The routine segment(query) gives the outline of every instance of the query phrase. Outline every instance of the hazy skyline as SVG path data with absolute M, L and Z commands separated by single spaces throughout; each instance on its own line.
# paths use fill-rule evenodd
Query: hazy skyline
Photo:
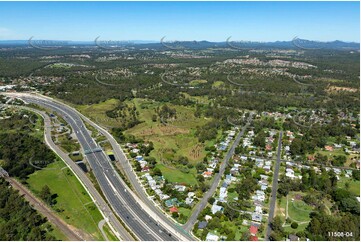
M 18 40 L 28 39 L 33 36 L 37 39 L 87 41 L 91 41 L 100 35 L 102 40 L 147 40 L 158 41 L 165 35 L 167 40 L 193 40 L 224 41 L 230 36 L 235 40 L 264 41 L 291 40 L 296 36 L 305 39 L 324 41 L 337 40 L 359 42 L 360 30 L 359 21 L 360 17 L 359 2 L 0 2 L 0 40 Z

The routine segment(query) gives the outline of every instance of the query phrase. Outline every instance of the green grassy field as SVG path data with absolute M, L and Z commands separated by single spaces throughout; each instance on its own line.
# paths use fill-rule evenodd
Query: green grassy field
M 185 156 L 189 158 L 190 162 L 196 163 L 203 159 L 205 155 L 204 148 L 198 141 L 194 134 L 194 130 L 196 126 L 204 125 L 208 121 L 203 118 L 196 118 L 193 114 L 195 110 L 193 107 L 176 106 L 170 105 L 169 106 L 177 110 L 177 119 L 172 122 L 168 122 L 170 125 L 165 125 L 158 121 L 153 123 L 152 117 L 155 113 L 154 109 L 163 105 L 160 103 L 152 102 L 142 99 L 135 99 L 134 102 L 139 112 L 140 120 L 144 121 L 144 122 L 126 131 L 127 134 L 131 134 L 153 142 L 155 148 L 150 155 L 153 156 L 158 160 L 162 160 L 164 155 L 162 154 L 167 154 L 171 157 L 164 157 L 167 159 L 171 159 L 180 156 Z
M 195 185 L 197 184 L 196 175 L 196 171 L 193 169 L 188 173 L 181 172 L 181 171 L 175 168 L 165 167 L 165 166 L 161 164 L 157 164 L 156 167 L 157 167 L 161 170 L 164 177 L 166 179 L 170 182 L 173 183 L 184 183 L 190 185 Z
M 75 151 L 80 150 L 80 146 L 78 142 L 74 140 L 68 140 L 66 136 L 64 135 L 61 136 L 60 137 L 59 135 L 57 140 L 60 142 L 60 146 L 64 152 L 68 152 L 67 153 Z
M 228 221 L 224 222 L 221 222 L 221 226 L 225 228 L 228 228 L 234 231 L 235 232 L 235 236 L 234 240 L 237 241 L 239 241 L 243 233 L 247 232 L 249 230 L 249 226 L 242 225 L 238 226 L 235 225 L 234 222 Z M 221 236 L 222 234 L 219 233 L 217 229 L 209 231 L 219 236 Z M 224 236 L 228 236 L 224 234 L 222 235 Z
M 105 223 L 103 227 L 103 229 L 106 235 L 110 241 L 119 241 L 117 237 L 114 234 L 107 223 Z
M 207 83 L 207 80 L 192 80 L 190 83 L 191 86 L 198 86 L 196 85 Z
M 203 125 L 209 121 L 204 118 L 196 118 L 193 114 L 195 110 L 195 107 L 176 106 L 168 104 L 169 107 L 177 109 L 177 119 L 167 123 L 170 125 L 164 125 L 158 118 L 157 122 L 152 122 L 152 117 L 155 113 L 155 108 L 160 107 L 164 104 L 144 99 L 139 99 L 137 98 L 126 103 L 135 105 L 139 114 L 139 118 L 142 122 L 124 133 L 133 135 L 154 143 L 155 150 L 150 154 L 160 161 L 166 153 L 169 155 L 164 158 L 171 159 L 180 156 L 187 156 L 191 162 L 196 163 L 203 159 L 205 155 L 204 147 L 200 145 L 194 134 L 195 127 L 198 126 Z M 90 118 L 105 127 L 119 127 L 120 124 L 118 120 L 107 117 L 105 111 L 114 109 L 119 103 L 119 100 L 111 99 L 98 104 L 90 105 L 77 106 L 77 109 Z
M 57 226 L 52 225 L 53 230 L 49 233 L 52 235 L 58 240 L 65 241 L 69 239 L 56 227 Z
M 183 224 L 186 223 L 186 222 L 190 216 L 191 214 L 191 209 L 180 207 L 178 208 L 180 215 L 181 213 L 184 217 L 182 221 L 179 217 L 177 220 L 178 222 Z
M 304 195 L 305 194 L 294 192 L 290 192 L 288 196 L 288 217 L 293 220 L 301 221 L 308 221 L 310 220 L 309 216 L 310 212 L 314 209 L 310 206 L 306 204 L 301 200 L 296 200 L 295 198 L 293 202 L 292 203 L 292 198 L 294 198 L 296 194 Z M 286 218 L 286 213 L 287 201 L 286 197 L 282 197 L 280 204 L 278 199 L 277 201 L 277 206 L 276 215 L 280 216 L 284 221 Z
M 153 142 L 154 150 L 149 154 L 157 159 L 158 165 L 166 179 L 172 182 L 179 182 L 193 185 L 197 183 L 195 177 L 197 176 L 195 169 L 190 169 L 188 173 L 183 172 L 176 168 L 172 161 L 177 159 L 181 156 L 186 156 L 193 165 L 203 160 L 206 154 L 203 144 L 199 143 L 197 137 L 194 135 L 196 126 L 200 126 L 205 124 L 210 120 L 194 117 L 195 107 L 181 106 L 177 105 L 167 104 L 170 108 L 175 108 L 177 112 L 177 118 L 174 120 L 168 120 L 168 126 L 161 122 L 158 117 L 156 123 L 152 119 L 153 115 L 157 115 L 155 109 L 163 106 L 165 104 L 146 99 L 135 98 L 131 101 L 126 101 L 126 104 L 134 105 L 139 113 L 139 119 L 141 123 L 125 131 L 125 135 L 133 135 L 144 140 Z M 105 127 L 121 127 L 119 121 L 106 116 L 106 111 L 111 110 L 118 106 L 119 100 L 111 99 L 98 104 L 90 105 L 77 106 L 77 109 L 85 115 L 101 125 Z M 208 102 L 208 99 L 196 99 L 200 102 Z M 209 142 L 204 145 L 213 144 Z
M 288 209 L 288 215 L 292 220 L 304 222 L 304 221 L 308 221 L 310 220 L 309 215 L 312 211 L 313 210 L 312 207 L 306 204 L 302 201 L 298 200 L 291 201 L 290 197 L 289 196 Z
M 298 227 L 295 229 L 291 228 L 291 226 L 285 226 L 284 229 L 286 232 L 293 233 L 293 234 L 298 232 L 299 231 L 304 231 L 308 225 L 308 223 L 301 223 L 303 224 L 298 224 Z
M 302 201 L 295 199 L 293 203 L 291 200 L 296 194 L 300 194 L 302 193 L 291 192 L 288 196 L 288 216 L 291 220 L 298 223 L 300 225 L 295 229 L 291 228 L 290 224 L 286 223 L 284 227 L 284 230 L 291 233 L 295 233 L 299 231 L 303 231 L 307 226 L 309 221 L 310 221 L 309 215 L 313 208 L 309 206 Z M 284 222 L 286 219 L 286 211 L 287 201 L 286 197 L 282 197 L 280 204 L 278 199 L 276 203 L 277 204 L 276 215 L 280 216 Z
M 357 196 L 360 196 L 360 181 L 355 180 L 351 178 L 341 177 L 340 176 L 340 180 L 338 182 L 338 187 L 347 189 L 346 188 L 345 185 L 347 182 L 349 185 L 349 191 Z
M 173 169 L 174 165 L 170 162 L 182 156 L 188 157 L 190 163 L 195 164 L 203 160 L 206 154 L 203 144 L 199 144 L 198 140 L 194 134 L 196 126 L 205 124 L 208 120 L 201 118 L 196 118 L 193 114 L 195 110 L 193 107 L 167 105 L 177 110 L 177 119 L 173 122 L 168 122 L 169 125 L 165 125 L 159 121 L 155 122 L 152 121 L 152 117 L 155 113 L 154 109 L 163 105 L 163 104 L 143 99 L 134 99 L 134 103 L 139 113 L 139 117 L 142 123 L 126 131 L 125 134 L 130 134 L 148 141 L 154 142 L 154 150 L 149 154 L 156 158 L 159 163 L 158 166 L 161 170 L 164 176 L 171 182 L 181 182 L 193 185 L 197 183 L 195 169 L 190 169 L 189 173 L 185 173 L 179 170 Z
M 115 119 L 112 119 L 106 116 L 105 112 L 114 109 L 119 103 L 119 101 L 115 99 L 109 99 L 108 101 L 102 102 L 98 104 L 88 105 L 80 105 L 76 106 L 77 110 L 78 110 L 83 114 L 95 122 L 104 126 L 113 126 L 111 125 L 117 126 L 117 123 Z
M 241 225 L 237 227 L 235 235 L 235 239 L 236 241 L 240 240 L 241 237 L 243 233 L 247 232 L 248 230 L 249 232 L 249 226 Z
M 222 86 L 223 84 L 224 86 L 224 82 L 221 81 L 217 81 L 213 83 L 212 86 L 218 88 Z
M 29 176 L 27 181 L 29 188 L 36 194 L 38 195 L 44 185 L 48 185 L 52 193 L 59 195 L 56 199 L 57 203 L 52 207 L 56 212 L 64 221 L 73 226 L 88 234 L 90 239 L 101 240 L 103 239 L 101 233 L 98 229 L 97 224 L 102 218 L 100 213 L 85 190 L 77 179 L 68 168 L 62 169 L 66 165 L 61 161 L 57 161 L 45 167 L 46 169 L 39 170 Z
M 201 103 L 205 103 L 208 104 L 210 101 L 207 96 L 192 96 L 187 93 L 184 92 L 180 93 L 186 97 L 186 98 L 195 102 Z

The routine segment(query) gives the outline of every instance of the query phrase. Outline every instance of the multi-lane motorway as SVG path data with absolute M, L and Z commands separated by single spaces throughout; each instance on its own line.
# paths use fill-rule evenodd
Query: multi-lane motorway
M 140 202 L 133 194 L 116 172 L 111 164 L 109 159 L 102 150 L 97 152 L 91 152 L 85 155 L 100 186 L 104 195 L 115 212 L 119 217 L 139 240 L 149 241 L 168 240 L 184 240 L 184 237 L 165 226 L 163 221 L 152 213 L 149 213 L 149 210 L 144 203 Z M 70 108 L 66 106 L 50 100 L 31 96 L 23 96 L 20 98 L 29 103 L 34 103 L 55 111 L 69 123 L 73 130 L 81 146 L 84 151 L 91 151 L 95 150 L 99 147 L 93 139 L 86 128 L 82 120 L 76 112 Z
M 72 171 L 74 173 L 93 200 L 100 211 L 109 223 L 110 227 L 115 233 L 119 239 L 130 241 L 135 239 L 129 234 L 119 221 L 117 217 L 103 198 L 90 180 L 78 165 L 71 160 L 69 156 L 58 147 L 53 141 L 51 136 L 51 132 L 52 126 L 50 118 L 45 112 L 35 109 L 24 106 L 6 105 L 11 107 L 25 109 L 37 113 L 43 117 L 44 121 L 44 138 L 45 142 L 65 163 Z

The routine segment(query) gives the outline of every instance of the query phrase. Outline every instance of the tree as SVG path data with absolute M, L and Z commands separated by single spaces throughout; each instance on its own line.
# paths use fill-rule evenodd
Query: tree
M 265 142 L 266 137 L 267 137 L 265 132 L 260 132 L 259 135 L 258 133 L 254 139 L 254 145 L 256 145 L 256 146 L 264 148 L 266 144 L 266 140 Z
M 224 215 L 228 217 L 232 222 L 233 220 L 234 219 L 239 217 L 239 212 L 233 209 L 228 206 L 225 206 L 224 211 Z
M 283 240 L 283 236 L 280 234 L 274 231 L 272 231 L 269 237 L 270 241 L 281 241 Z
M 215 201 L 215 198 L 214 197 L 210 197 L 208 200 L 208 203 L 212 205 Z
M 38 212 L 31 207 L 27 201 L 25 201 L 24 197 L 12 188 L 8 182 L 1 178 L 0 179 L 0 221 L 1 219 L 0 228 L 0 240 L 22 241 L 23 240 L 32 241 L 55 240 L 54 236 L 49 236 L 49 232 L 53 230 L 51 226 L 46 224 L 46 219 L 38 214 Z
M 273 236 L 270 236 L 277 240 L 281 240 L 284 236 L 284 230 L 282 226 L 282 221 L 280 217 L 281 216 L 276 216 L 271 223 L 271 225 Z
M 225 240 L 230 241 L 234 241 L 235 239 L 235 232 L 233 231 L 232 230 L 229 234 L 228 232 L 227 239 Z
M 208 229 L 213 230 L 219 227 L 220 225 L 220 219 L 217 217 L 215 217 L 208 223 L 207 227 Z
M 156 164 L 157 163 L 155 158 L 153 157 L 148 157 L 144 159 L 147 161 L 150 168 L 154 168 L 154 167 Z
M 162 174 L 161 170 L 157 167 L 153 169 L 153 175 L 156 176 L 162 176 Z
M 205 169 L 205 165 L 203 163 L 199 162 L 200 163 L 197 163 L 195 167 L 196 167 L 198 173 L 199 172 L 200 172 L 204 170 Z
M 291 224 L 291 228 L 296 229 L 298 228 L 298 223 L 296 222 L 292 222 Z
M 281 216 L 276 216 L 271 223 L 271 226 L 272 230 L 277 231 L 283 231 L 282 222 L 281 218 L 279 217 Z
M 250 239 L 250 233 L 247 229 L 247 231 L 243 233 L 242 234 L 240 238 L 241 241 L 249 241 Z
M 152 117 L 152 121 L 155 122 L 157 121 L 157 115 L 153 114 Z
M 204 183 L 205 179 L 203 175 L 197 175 L 197 180 L 202 183 L 203 181 Z
M 339 189 L 341 188 L 337 189 L 332 193 L 332 196 L 335 201 L 338 205 L 339 209 L 344 212 L 350 212 L 354 214 L 359 214 L 360 212 L 359 203 L 355 197 L 352 193 L 344 189 Z
M 139 172 L 142 170 L 141 166 L 139 162 L 136 162 L 135 165 L 135 170 Z
M 41 190 L 39 195 L 41 199 L 47 203 L 48 205 L 52 205 L 52 195 L 50 189 L 47 185 L 44 185 Z
M 343 166 L 347 159 L 346 156 L 342 155 L 339 155 L 335 157 L 334 158 L 332 161 L 332 165 L 335 166 Z
M 356 170 L 353 170 L 352 172 L 352 176 L 355 180 L 359 181 L 360 179 L 360 171 Z

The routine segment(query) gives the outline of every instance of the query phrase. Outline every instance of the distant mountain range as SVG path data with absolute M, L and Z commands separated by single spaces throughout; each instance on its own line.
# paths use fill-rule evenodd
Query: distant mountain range
M 83 47 L 90 46 L 95 46 L 102 47 L 105 49 L 111 49 L 118 46 L 138 48 L 171 49 L 175 50 L 186 49 L 224 48 L 243 49 L 260 49 L 269 48 L 298 49 L 312 50 L 315 49 L 327 49 L 350 50 L 360 50 L 360 43 L 352 42 L 346 42 L 337 40 L 328 42 L 322 42 L 295 38 L 290 41 L 258 42 L 246 41 L 234 41 L 229 38 L 227 41 L 220 42 L 200 41 L 150 41 L 144 40 L 110 41 L 106 40 L 86 41 L 51 40 L 0 40 L 0 47 L 22 46 L 37 47 L 35 46 L 44 47 L 74 47 L 79 46 Z

